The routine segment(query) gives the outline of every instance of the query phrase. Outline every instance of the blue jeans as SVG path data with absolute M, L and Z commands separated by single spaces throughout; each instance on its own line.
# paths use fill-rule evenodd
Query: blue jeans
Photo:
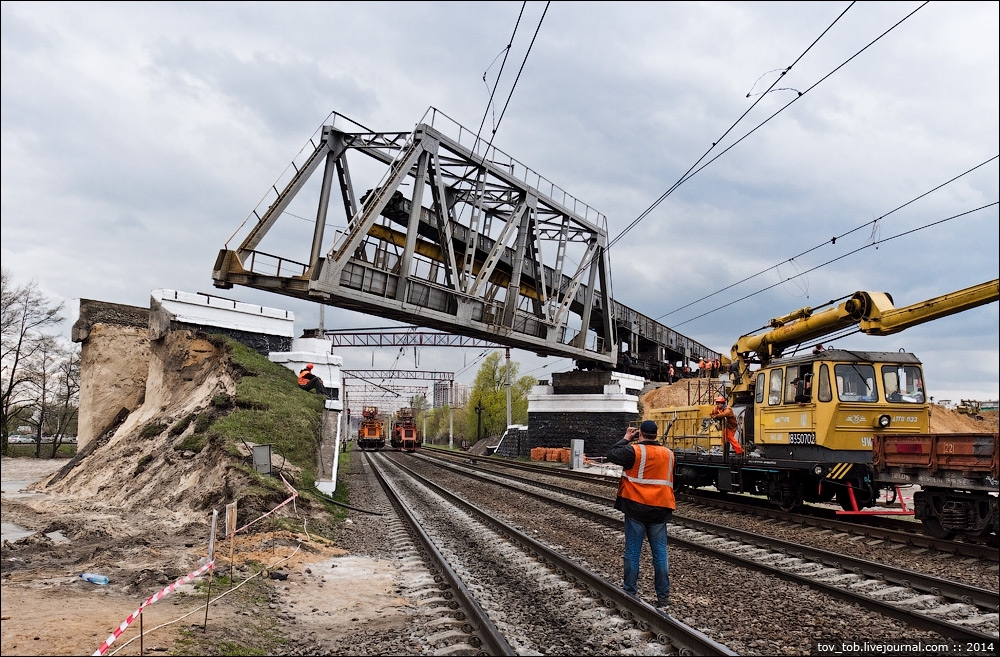
M 654 573 L 654 584 L 657 598 L 663 600 L 668 599 L 670 587 L 668 568 L 667 543 L 667 527 L 665 522 L 654 522 L 644 523 L 625 515 L 625 551 L 623 560 L 624 568 L 624 590 L 630 594 L 636 594 L 640 557 L 644 537 L 648 538 L 651 550 Z

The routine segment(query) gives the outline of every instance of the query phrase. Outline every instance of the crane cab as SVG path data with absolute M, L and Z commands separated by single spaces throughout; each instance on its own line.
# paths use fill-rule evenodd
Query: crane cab
M 928 431 L 929 413 L 921 364 L 913 354 L 902 352 L 863 352 L 829 349 L 813 354 L 775 359 L 752 374 L 749 386 L 733 395 L 731 405 L 739 422 L 737 437 L 744 449 L 740 456 L 727 450 L 719 427 L 710 417 L 710 404 L 650 410 L 650 417 L 658 422 L 664 443 L 676 453 L 676 485 L 696 487 L 714 486 L 721 491 L 761 494 L 785 509 L 806 502 L 826 502 L 836 497 L 843 508 L 871 506 L 878 500 L 879 490 L 872 477 L 871 458 L 874 434 L 920 434 Z
M 834 460 L 859 463 L 869 462 L 875 432 L 900 433 L 919 433 L 928 431 L 929 409 L 924 390 L 921 364 L 913 354 L 901 352 L 865 352 L 831 350 L 803 357 L 779 359 L 755 373 L 752 387 L 753 443 L 762 456 L 772 458 L 796 457 L 827 462 Z

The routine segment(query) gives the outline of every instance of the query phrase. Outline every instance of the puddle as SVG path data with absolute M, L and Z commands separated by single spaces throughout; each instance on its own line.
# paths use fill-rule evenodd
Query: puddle
M 0 483 L 0 491 L 7 493 L 17 492 L 34 482 L 27 480 L 11 480 L 3 479 Z
M 4 477 L 0 482 L 0 493 L 4 500 L 46 497 L 45 493 L 27 490 L 38 479 L 17 479 Z M 37 533 L 14 523 L 2 522 L 0 529 L 0 540 L 14 542 Z M 59 531 L 47 533 L 47 536 L 55 543 L 66 542 L 70 540 Z M 54 462 L 41 470 L 53 470 L 59 464 Z
M 3 480 L 0 484 L 0 490 L 4 499 L 18 499 L 43 497 L 47 494 L 40 492 L 27 490 L 28 486 L 36 482 L 32 480 Z
M 0 540 L 14 542 L 23 538 L 39 533 L 28 529 L 14 523 L 4 522 L 0 524 Z M 46 536 L 55 543 L 69 542 L 69 539 L 59 531 L 46 533 Z

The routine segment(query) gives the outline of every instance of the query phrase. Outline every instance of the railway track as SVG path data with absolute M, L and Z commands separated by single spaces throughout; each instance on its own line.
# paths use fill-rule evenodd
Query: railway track
M 731 650 L 643 602 L 629 597 L 624 591 L 562 553 L 552 549 L 442 487 L 400 462 L 399 455 L 368 453 L 368 459 L 388 495 L 418 541 L 432 571 L 439 573 L 451 606 L 451 639 L 464 635 L 470 654 L 598 654 L 619 648 L 623 639 L 644 654 L 735 655 Z M 451 643 L 447 654 L 465 654 L 457 643 Z
M 885 616 L 899 619 L 911 627 L 924 629 L 950 638 L 962 638 L 975 642 L 997 641 L 997 591 L 986 589 L 868 561 L 851 556 L 769 538 L 699 521 L 676 518 L 671 528 L 671 544 L 683 543 L 745 568 L 755 568 L 822 591 L 828 595 L 861 605 Z M 556 496 L 568 496 L 568 501 L 558 502 L 577 515 L 587 515 L 593 521 L 620 528 L 620 518 L 608 514 L 610 496 L 583 493 L 564 489 Z M 511 470 L 523 472 L 525 468 L 498 468 L 509 472 L 488 474 L 480 466 L 481 459 L 467 459 L 464 466 L 451 465 L 467 472 L 467 476 L 501 477 L 511 481 L 506 485 L 543 498 L 548 494 L 527 492 L 526 487 L 544 488 L 554 492 L 560 489 L 559 484 L 545 483 L 538 485 L 529 478 L 510 474 Z M 832 542 L 850 546 L 858 544 L 845 535 Z
M 1000 547 L 983 543 L 938 539 L 923 534 L 919 524 L 873 515 L 846 520 L 828 508 L 814 506 L 800 512 L 781 510 L 755 499 L 702 490 L 688 490 L 676 493 L 678 501 L 699 504 L 704 506 L 762 518 L 796 523 L 854 537 L 888 541 L 912 547 L 1000 563 Z M 431 447 L 424 452 L 454 462 L 465 462 L 480 467 L 528 473 L 533 475 L 578 482 L 596 487 L 606 486 L 613 496 L 613 487 L 617 485 L 619 477 L 567 470 L 539 464 L 518 462 L 487 457 L 477 457 Z

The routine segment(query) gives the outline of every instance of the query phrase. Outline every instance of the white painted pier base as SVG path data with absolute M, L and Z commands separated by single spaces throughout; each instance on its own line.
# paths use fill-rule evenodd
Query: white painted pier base
M 639 395 L 645 383 L 642 377 L 616 372 L 597 373 L 573 372 L 553 376 L 553 385 L 543 384 L 533 387 L 528 396 L 528 438 L 520 443 L 518 454 L 502 454 L 506 456 L 528 457 L 534 447 L 570 448 L 575 440 L 583 440 L 586 457 L 603 457 L 610 447 L 621 438 L 629 424 L 639 419 Z
M 273 362 L 283 365 L 297 375 L 309 362 L 314 365 L 313 373 L 321 378 L 328 391 L 333 391 L 334 399 L 327 399 L 325 403 L 326 413 L 321 437 L 316 486 L 321 492 L 332 496 L 336 489 L 341 441 L 347 437 L 346 428 L 342 427 L 345 418 L 343 402 L 343 379 L 342 375 L 343 357 L 330 353 L 332 342 L 319 338 L 299 338 L 292 340 L 291 352 L 270 352 L 269 359 Z
M 528 408 L 529 416 L 534 413 L 638 413 L 638 394 L 629 394 L 629 390 L 641 391 L 645 380 L 641 377 L 622 373 L 612 372 L 610 383 L 603 386 L 603 393 L 556 394 L 553 385 L 538 385 L 533 387 L 528 396 Z

